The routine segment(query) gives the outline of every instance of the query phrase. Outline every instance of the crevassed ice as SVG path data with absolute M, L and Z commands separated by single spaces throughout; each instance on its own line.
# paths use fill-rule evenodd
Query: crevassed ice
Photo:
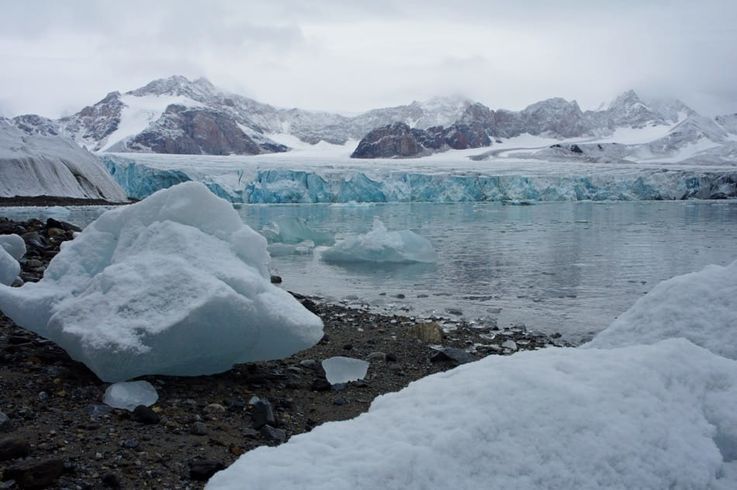
M 347 237 L 322 252 L 322 259 L 328 262 L 349 262 L 400 263 L 433 263 L 438 259 L 430 241 L 410 230 L 388 231 L 385 226 L 379 219 L 375 218 L 372 230 L 365 234 Z
M 19 288 L 0 287 L 0 308 L 18 324 L 56 342 L 75 359 L 84 363 L 105 381 L 120 381 L 147 374 L 190 375 L 210 374 L 227 370 L 235 363 L 280 358 L 314 345 L 322 337 L 322 322 L 286 292 L 270 284 L 266 240 L 244 224 L 230 204 L 214 195 L 200 183 L 186 183 L 157 193 L 136 204 L 107 211 L 72 241 L 67 243 L 49 265 L 42 280 Z

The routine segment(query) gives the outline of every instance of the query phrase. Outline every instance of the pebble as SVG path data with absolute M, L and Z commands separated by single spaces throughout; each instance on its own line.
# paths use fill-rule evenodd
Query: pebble
M 28 456 L 30 452 L 30 446 L 28 442 L 18 437 L 10 437 L 0 440 L 0 461 L 3 461 L 20 458 Z
M 225 469 L 225 465 L 221 461 L 197 459 L 189 461 L 189 473 L 190 479 L 197 481 L 207 481 L 217 472 Z
M 517 343 L 513 340 L 505 340 L 501 345 L 502 348 L 508 349 L 512 351 L 516 351 L 518 348 Z
M 370 353 L 367 359 L 369 362 L 380 361 L 385 361 L 386 359 L 386 354 L 382 352 L 376 352 Z
M 275 425 L 275 419 L 271 403 L 265 399 L 260 399 L 255 403 L 253 405 L 252 421 L 255 429 L 260 429 L 268 424 L 269 425 Z
M 140 443 L 137 439 L 131 438 L 130 439 L 126 439 L 121 442 L 121 446 L 128 449 L 134 449 L 138 447 Z
M 207 435 L 208 431 L 207 426 L 205 423 L 197 421 L 193 423 L 191 428 L 190 431 L 191 434 L 201 436 Z
M 16 484 L 21 488 L 37 489 L 49 487 L 62 475 L 65 469 L 64 462 L 60 459 L 50 459 L 39 461 L 26 461 L 16 466 L 6 469 L 3 474 L 4 480 L 15 480 Z
M 216 403 L 210 403 L 212 404 L 208 404 L 205 408 L 205 412 L 210 413 L 216 413 L 220 412 L 221 413 L 226 411 L 225 407 L 223 405 Z
M 300 361 L 299 365 L 304 368 L 310 369 L 314 369 L 318 366 L 318 362 L 316 360 L 312 359 L 307 359 Z
M 160 416 L 155 412 L 151 408 L 144 405 L 138 405 L 133 412 L 133 419 L 145 425 L 154 425 L 160 423 Z
M 431 356 L 430 361 L 434 363 L 437 362 L 453 362 L 457 364 L 462 364 L 474 361 L 475 359 L 472 355 L 465 351 L 466 350 L 450 347 L 444 347 L 439 349 Z

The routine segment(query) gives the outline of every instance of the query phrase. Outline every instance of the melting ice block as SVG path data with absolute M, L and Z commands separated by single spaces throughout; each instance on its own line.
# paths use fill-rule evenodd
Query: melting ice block
M 586 347 L 606 348 L 645 343 L 653 343 L 663 339 L 683 337 L 717 354 L 737 360 L 737 260 L 726 266 L 710 265 L 700 271 L 674 277 L 660 283 L 638 301 L 607 328 L 598 334 Z
M 132 382 L 121 382 L 115 383 L 109 386 L 104 393 L 103 402 L 111 407 L 133 411 L 138 405 L 151 406 L 158 400 L 158 394 L 155 388 L 147 381 L 134 381 Z
M 227 370 L 235 363 L 280 358 L 314 345 L 322 336 L 322 322 L 286 292 L 270 284 L 269 259 L 264 238 L 245 225 L 229 203 L 217 197 L 201 183 L 184 183 L 156 193 L 141 202 L 108 211 L 90 225 L 74 240 L 65 244 L 46 270 L 43 280 L 16 288 L 0 286 L 0 309 L 20 325 L 56 342 L 75 359 L 84 363 L 104 381 L 121 381 L 147 374 L 192 375 L 210 374 Z
M 325 371 L 327 380 L 331 385 L 340 384 L 363 379 L 366 375 L 369 366 L 368 362 L 359 359 L 337 356 L 323 360 L 321 364 Z
M 9 234 L 7 235 L 0 235 L 0 247 L 4 248 L 14 259 L 19 260 L 25 255 L 26 251 L 26 247 L 23 238 L 16 234 Z
M 296 244 L 308 241 L 312 242 L 316 245 L 333 245 L 335 241 L 334 236 L 327 232 L 313 229 L 306 220 L 299 218 L 285 218 L 272 223 L 267 227 L 262 230 L 262 234 L 267 238 L 269 242 L 275 243 Z
M 436 261 L 437 257 L 431 243 L 423 237 L 409 230 L 393 231 L 388 231 L 383 223 L 378 219 L 374 219 L 372 230 L 365 234 L 348 237 L 337 243 L 332 247 L 323 251 L 322 259 L 328 262 L 364 262 L 387 263 L 432 263 Z
M 20 265 L 14 256 L 9 253 L 4 247 L 0 246 L 0 284 L 8 286 L 12 284 L 20 272 Z

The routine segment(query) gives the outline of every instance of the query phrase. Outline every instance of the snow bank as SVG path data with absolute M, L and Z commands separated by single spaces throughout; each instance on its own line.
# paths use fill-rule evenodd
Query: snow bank
M 0 197 L 47 195 L 99 199 L 117 202 L 126 201 L 126 195 L 95 156 L 79 147 L 73 141 L 57 136 L 49 136 L 37 134 L 30 135 L 0 120 Z
M 438 258 L 430 242 L 423 237 L 409 230 L 393 231 L 388 231 L 383 223 L 375 217 L 372 230 L 365 234 L 348 237 L 322 252 L 322 259 L 328 262 L 364 262 L 387 263 L 433 263 Z
M 90 225 L 74 240 L 64 244 L 60 253 L 51 261 L 42 281 L 17 288 L 0 287 L 0 308 L 18 324 L 56 342 L 75 359 L 83 362 L 104 381 L 119 381 L 146 374 L 195 375 L 221 372 L 240 362 L 280 358 L 314 345 L 322 337 L 322 322 L 284 291 L 270 284 L 266 240 L 244 224 L 230 204 L 215 196 L 200 183 L 185 183 L 157 193 L 136 204 L 108 211 Z
M 510 488 L 520 489 L 619 488 L 737 488 L 737 415 L 732 408 L 737 404 L 737 362 L 713 354 L 680 338 L 649 345 L 607 350 L 550 349 L 504 357 L 495 356 L 417 381 L 398 393 L 376 398 L 369 412 L 349 421 L 325 424 L 276 448 L 263 447 L 250 451 L 229 468 L 215 475 L 206 487 L 211 490 L 240 489 L 245 481 L 252 489 L 351 489 Z
M 675 277 L 660 283 L 590 342 L 586 347 L 607 348 L 646 343 L 653 343 L 663 339 L 682 337 L 717 354 L 737 360 L 737 260 L 726 267 L 711 265 L 700 271 Z

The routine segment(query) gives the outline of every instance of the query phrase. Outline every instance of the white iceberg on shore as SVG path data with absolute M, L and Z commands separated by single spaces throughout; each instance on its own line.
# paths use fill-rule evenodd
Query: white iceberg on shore
M 375 217 L 372 230 L 365 234 L 347 237 L 322 252 L 322 259 L 327 262 L 340 263 L 364 262 L 375 263 L 434 263 L 437 259 L 437 255 L 430 242 L 423 237 L 409 230 L 388 231 L 383 223 Z
M 139 405 L 150 406 L 156 403 L 158 399 L 158 394 L 155 388 L 148 381 L 134 381 L 130 382 L 119 382 L 109 385 L 104 394 L 103 402 L 110 407 L 132 411 Z
M 737 360 L 737 260 L 724 267 L 712 264 L 700 271 L 675 277 L 658 284 L 608 327 L 597 335 L 586 347 L 609 348 L 637 344 L 650 344 L 664 339 L 682 337 L 717 354 Z
M 0 308 L 18 324 L 56 342 L 75 359 L 84 363 L 104 381 L 121 381 L 147 374 L 187 375 L 211 374 L 229 369 L 234 363 L 281 358 L 314 345 L 322 337 L 322 322 L 286 292 L 270 284 L 266 240 L 244 224 L 230 204 L 211 193 L 202 183 L 185 183 L 154 194 L 142 202 L 108 211 L 92 223 L 74 240 L 64 244 L 60 253 L 51 261 L 42 281 L 18 288 L 0 287 Z
M 26 253 L 26 247 L 23 238 L 16 234 L 10 234 L 6 235 L 0 235 L 0 248 L 4 248 L 14 259 L 19 261 Z
M 21 269 L 20 265 L 16 259 L 4 248 L 0 245 L 0 285 L 10 286 L 19 275 Z

